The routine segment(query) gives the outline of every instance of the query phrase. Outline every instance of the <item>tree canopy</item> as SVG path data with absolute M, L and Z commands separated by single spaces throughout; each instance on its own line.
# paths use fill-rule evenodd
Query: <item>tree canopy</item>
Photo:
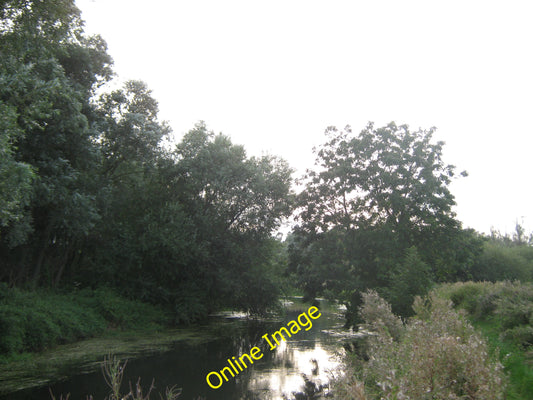
M 229 137 L 211 132 L 200 122 L 172 149 L 162 145 L 170 133 L 169 125 L 158 119 L 158 105 L 146 84 L 140 81 L 129 81 L 111 91 L 103 87 L 113 79 L 112 60 L 101 37 L 85 35 L 79 11 L 72 0 L 48 2 L 29 0 L 8 0 L 0 4 L 0 258 L 0 280 L 17 286 L 92 287 L 112 285 L 121 293 L 143 300 L 167 305 L 175 311 L 176 321 L 189 321 L 202 317 L 218 307 L 229 306 L 261 313 L 277 301 L 277 291 L 268 272 L 270 255 L 278 251 L 271 239 L 281 220 L 292 212 L 291 170 L 285 161 L 272 156 L 248 157 L 243 147 L 232 143 Z M 261 294 L 261 300 L 246 293 L 250 290 Z
M 453 210 L 455 200 L 448 187 L 456 175 L 455 166 L 444 163 L 442 155 L 443 142 L 432 142 L 434 129 L 411 131 L 408 126 L 391 123 L 378 129 L 371 123 L 356 136 L 348 126 L 343 131 L 331 126 L 326 130 L 327 142 L 316 151 L 316 168 L 308 171 L 304 178 L 305 188 L 298 197 L 298 225 L 294 232 L 291 249 L 292 270 L 300 276 L 309 297 L 329 291 L 336 293 L 369 287 L 390 287 L 398 283 L 396 272 L 402 264 L 406 250 L 411 249 L 408 258 L 413 259 L 413 251 L 420 255 L 422 262 L 430 265 L 433 279 L 449 279 L 460 269 L 468 268 L 468 255 L 460 255 L 454 247 L 458 240 L 475 241 L 468 232 L 463 232 Z
M 458 223 L 452 210 L 455 201 L 448 186 L 455 173 L 455 167 L 444 163 L 442 159 L 443 142 L 431 143 L 434 129 L 411 132 L 407 125 L 397 126 L 394 122 L 384 127 L 376 129 L 371 123 L 357 136 L 351 137 L 352 131 L 350 126 L 341 131 L 332 126 L 325 131 L 329 141 L 316 152 L 318 170 L 308 170 L 306 177 L 306 189 L 300 197 L 301 210 L 300 219 L 307 230 L 326 231 L 332 227 L 341 227 L 349 229 L 387 225 L 394 232 L 405 235 L 411 234 L 414 230 L 423 231 L 457 227 Z

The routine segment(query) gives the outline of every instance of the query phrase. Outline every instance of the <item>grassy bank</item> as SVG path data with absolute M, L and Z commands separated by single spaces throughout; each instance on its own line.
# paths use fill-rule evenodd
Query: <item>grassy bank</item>
M 455 308 L 465 310 L 474 327 L 487 339 L 490 351 L 498 357 L 508 377 L 508 383 L 505 397 L 510 400 L 527 399 L 533 399 L 533 334 L 533 284 L 529 283 L 512 282 L 466 282 L 446 285 L 442 286 L 436 290 L 437 295 L 452 300 Z
M 159 307 L 120 297 L 110 289 L 82 290 L 65 293 L 44 290 L 28 291 L 0 286 L 0 362 L 4 363 L 27 357 L 27 353 L 41 352 L 61 344 L 66 344 L 116 331 L 132 330 L 149 332 L 160 330 L 171 322 L 171 316 Z

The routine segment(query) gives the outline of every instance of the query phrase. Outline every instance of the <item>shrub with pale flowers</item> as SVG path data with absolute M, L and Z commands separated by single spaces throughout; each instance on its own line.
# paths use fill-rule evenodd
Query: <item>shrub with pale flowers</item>
M 470 323 L 459 313 L 453 310 L 451 302 L 432 295 L 425 299 L 416 298 L 413 308 L 417 314 L 404 325 L 390 311 L 390 307 L 373 290 L 363 294 L 363 304 L 360 309 L 361 315 L 365 321 L 363 327 L 371 331 L 366 340 L 367 361 L 359 359 L 351 361 L 351 373 L 336 381 L 337 398 L 362 400 L 367 399 L 482 399 L 487 400 L 503 398 L 505 379 L 501 364 L 490 357 L 485 342 L 474 330 Z

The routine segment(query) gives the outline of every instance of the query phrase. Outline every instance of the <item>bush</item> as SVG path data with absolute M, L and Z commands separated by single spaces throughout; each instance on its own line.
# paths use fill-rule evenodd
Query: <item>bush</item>
M 433 292 L 444 299 L 453 299 L 464 298 L 458 302 L 455 307 L 469 310 L 470 318 L 475 324 L 490 340 L 491 349 L 497 353 L 501 351 L 500 359 L 509 375 L 509 382 L 507 395 L 509 399 L 528 399 L 533 398 L 533 388 L 531 384 L 533 377 L 533 354 L 530 350 L 533 343 L 533 283 L 510 282 L 468 282 L 443 285 Z M 463 296 L 466 292 L 470 293 L 471 297 Z
M 371 332 L 376 332 L 382 335 L 386 335 L 390 336 L 392 340 L 398 341 L 403 331 L 403 327 L 401 319 L 392 313 L 390 304 L 384 300 L 373 290 L 368 290 L 362 294 L 362 304 L 359 309 L 360 316 L 364 322 L 361 326 L 364 329 Z
M 512 280 L 531 281 L 533 278 L 533 265 L 532 254 L 533 250 L 528 246 L 507 246 L 499 242 L 487 241 L 484 246 L 483 252 L 479 257 L 472 270 L 473 279 L 477 281 L 491 281 L 493 282 L 505 280 Z
M 526 348 L 533 345 L 533 327 L 530 325 L 524 326 L 526 325 L 521 325 L 507 330 L 502 333 L 501 336 L 502 339 L 515 343 L 524 348 Z
M 497 325 L 502 337 L 521 346 L 528 346 L 532 344 L 528 333 L 533 325 L 533 284 L 517 282 L 460 282 L 452 284 L 447 284 L 438 288 L 435 293 L 439 297 L 452 300 L 454 307 L 466 310 L 471 317 L 476 321 L 489 320 Z
M 518 283 L 512 284 L 508 282 L 500 285 L 495 285 L 497 296 L 495 301 L 496 305 L 494 313 L 501 323 L 503 329 L 510 329 L 521 326 L 533 325 L 533 284 L 522 284 Z
M 22 352 L 23 350 L 24 327 L 22 323 L 23 321 L 18 315 L 0 306 L 0 354 L 12 354 Z
M 379 329 L 387 324 L 382 321 L 397 321 L 382 300 L 378 299 L 375 293 L 369 292 L 364 296 L 364 303 L 360 310 L 368 317 L 377 318 L 377 322 L 366 321 L 366 326 L 378 328 L 368 338 L 369 361 L 358 360 L 360 367 L 354 369 L 354 373 L 349 373 L 334 385 L 343 395 L 342 399 L 363 399 L 367 397 L 385 399 L 463 399 L 503 399 L 504 377 L 501 364 L 489 357 L 486 343 L 474 330 L 464 317 L 452 309 L 451 302 L 433 295 L 424 301 L 418 296 L 413 307 L 417 315 L 400 328 L 399 340 L 393 340 L 387 329 Z M 346 387 L 357 388 L 356 394 L 350 395 Z

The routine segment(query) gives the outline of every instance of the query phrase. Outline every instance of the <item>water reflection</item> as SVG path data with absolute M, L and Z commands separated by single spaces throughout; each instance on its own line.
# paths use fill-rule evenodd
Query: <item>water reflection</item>
M 156 392 L 163 392 L 165 387 L 175 385 L 184 389 L 180 399 L 189 400 L 200 396 L 208 400 L 278 400 L 298 398 L 308 399 L 319 398 L 314 396 L 300 397 L 292 393 L 319 391 L 321 385 L 327 385 L 330 376 L 329 371 L 335 369 L 339 364 L 339 359 L 336 355 L 344 352 L 343 345 L 351 335 L 342 329 L 343 321 L 341 313 L 334 310 L 327 311 L 323 306 L 321 318 L 313 321 L 313 327 L 307 331 L 302 330 L 272 350 L 262 337 L 266 333 L 274 332 L 289 321 L 295 319 L 304 310 L 287 312 L 284 320 L 252 320 L 229 315 L 220 316 L 205 327 L 217 339 L 193 346 L 185 343 L 177 343 L 172 351 L 154 354 L 140 359 L 129 360 L 123 382 L 136 382 L 139 376 L 147 386 L 155 378 Z M 109 394 L 99 370 L 89 374 L 71 376 L 68 380 L 52 385 L 53 393 L 71 393 L 71 399 L 81 399 L 92 393 L 95 399 L 101 399 Z M 209 388 L 205 379 L 209 371 L 218 371 L 225 366 L 228 358 L 248 353 L 255 346 L 259 347 L 264 356 L 216 390 Z M 40 398 L 49 398 L 47 388 L 43 388 L 8 398 L 20 400 Z
M 271 365 L 266 368 L 257 367 L 252 370 L 248 389 L 256 394 L 269 393 L 269 399 L 278 400 L 284 399 L 283 395 L 289 396 L 294 392 L 302 390 L 306 383 L 304 376 L 312 378 L 312 382 L 318 386 L 327 384 L 330 377 L 328 372 L 334 370 L 339 364 L 338 358 L 333 354 L 335 350 L 331 348 L 324 348 L 318 339 L 317 341 L 307 341 L 303 343 L 296 341 L 282 342 L 275 350 Z
M 291 339 L 281 342 L 271 353 L 271 357 L 267 363 L 255 364 L 250 374 L 248 389 L 258 399 L 264 399 L 281 400 L 285 398 L 292 398 L 292 393 L 300 391 L 309 383 L 318 388 L 328 383 L 332 372 L 340 365 L 339 356 L 342 351 L 342 335 L 337 335 L 342 328 L 340 316 L 336 313 L 323 313 L 322 317 L 314 322 L 312 330 L 300 332 Z M 297 316 L 298 312 L 287 314 L 286 321 L 293 319 Z

